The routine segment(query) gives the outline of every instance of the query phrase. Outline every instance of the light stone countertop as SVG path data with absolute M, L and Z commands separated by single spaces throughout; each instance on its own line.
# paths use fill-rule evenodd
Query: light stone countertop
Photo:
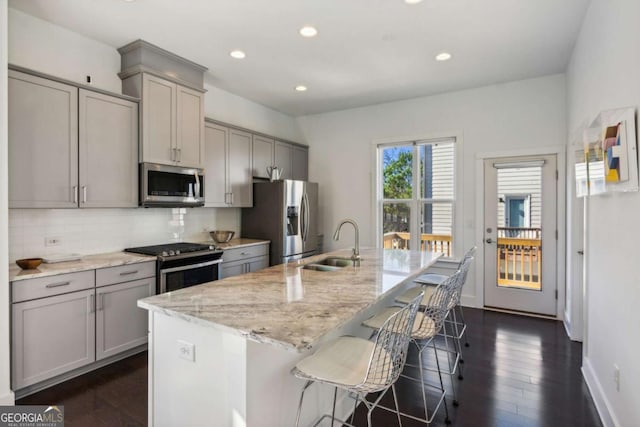
M 76 272 L 137 263 L 139 263 L 157 260 L 155 256 L 142 255 L 123 252 L 108 253 L 83 256 L 80 260 L 47 264 L 43 262 L 37 269 L 27 270 L 23 270 L 14 263 L 9 266 L 9 281 L 16 281 Z
M 350 257 L 351 251 L 347 250 L 318 255 L 293 263 L 274 266 L 269 268 L 139 300 L 138 307 L 244 337 L 251 340 L 299 352 L 309 350 L 325 335 L 347 323 L 357 315 L 385 297 L 396 287 L 420 275 L 439 258 L 439 253 L 382 249 L 362 249 L 362 262 L 360 267 L 347 266 L 337 271 L 326 272 L 302 269 L 302 265 L 316 262 L 328 256 Z
M 265 244 L 271 243 L 269 240 L 265 240 L 244 238 L 235 238 L 226 243 L 217 243 L 211 239 L 207 241 L 199 242 L 205 244 L 215 244 L 216 248 L 224 250 L 227 249 L 232 249 L 244 247 Z

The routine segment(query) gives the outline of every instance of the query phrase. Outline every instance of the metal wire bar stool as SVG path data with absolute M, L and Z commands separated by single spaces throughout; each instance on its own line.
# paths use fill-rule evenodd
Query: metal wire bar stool
M 440 334 L 444 339 L 444 347 L 435 347 L 446 352 L 448 370 L 442 373 L 449 375 L 451 381 L 454 406 L 459 406 L 459 402 L 457 398 L 454 377 L 457 373 L 459 381 L 463 379 L 462 369 L 461 365 L 462 349 L 459 338 L 460 337 L 454 321 L 448 321 L 447 318 L 459 303 L 462 289 L 472 260 L 472 256 L 465 256 L 462 261 L 460 269 L 450 276 L 445 276 L 445 280 L 440 285 L 450 288 L 452 294 L 447 307 L 447 314 L 443 323 Z M 421 304 L 423 306 L 429 304 L 429 299 L 438 287 L 421 285 L 410 289 L 395 300 L 402 303 L 418 293 L 423 292 L 424 294 Z M 452 338 L 453 350 L 449 344 L 449 338 Z
M 400 415 L 428 424 L 432 422 L 440 407 L 444 403 L 445 417 L 445 423 L 450 424 L 448 409 L 446 399 L 446 393 L 442 379 L 438 354 L 434 339 L 443 327 L 450 303 L 454 297 L 454 287 L 448 282 L 459 280 L 455 274 L 448 278 L 432 292 L 427 303 L 421 307 L 417 314 L 411 336 L 411 341 L 416 347 L 418 354 L 418 366 L 408 363 L 404 365 L 419 369 L 419 379 L 403 373 L 401 376 L 410 380 L 420 383 L 424 413 L 424 418 L 405 413 L 396 408 Z M 439 380 L 439 386 L 428 384 L 424 377 L 423 351 L 433 347 Z M 389 307 L 377 315 L 363 322 L 365 326 L 375 329 L 379 328 L 386 317 L 395 312 L 402 310 L 402 307 Z M 427 385 L 438 391 L 438 399 L 430 415 L 428 408 L 426 396 L 426 389 Z M 381 408 L 391 411 L 393 410 L 380 405 Z
M 397 397 L 394 385 L 403 369 L 406 359 L 412 329 L 422 296 L 422 293 L 405 307 L 389 316 L 380 328 L 373 341 L 361 338 L 349 336 L 340 337 L 322 346 L 313 354 L 298 362 L 291 372 L 298 378 L 307 380 L 301 393 L 296 419 L 296 427 L 299 423 L 305 390 L 314 382 L 326 384 L 335 387 L 333 400 L 332 415 L 324 414 L 314 423 L 314 427 L 324 419 L 330 417 L 332 425 L 336 420 L 343 425 L 354 427 L 351 423 L 335 418 L 337 392 L 338 388 L 355 393 L 356 397 L 354 409 L 361 400 L 368 409 L 367 418 L 368 426 L 371 427 L 371 414 L 390 387 L 392 390 L 395 404 L 397 409 Z M 366 400 L 366 393 L 381 392 L 373 402 Z M 400 414 L 397 419 L 401 427 Z

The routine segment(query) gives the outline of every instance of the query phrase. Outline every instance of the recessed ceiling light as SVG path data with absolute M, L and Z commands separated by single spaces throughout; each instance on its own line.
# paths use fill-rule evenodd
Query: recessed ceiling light
M 296 91 L 301 92 L 307 91 L 308 88 L 306 86 L 302 85 L 297 85 L 295 88 Z
M 405 3 L 413 5 L 411 4 L 417 4 L 423 1 L 421 0 L 405 0 Z
M 307 37 L 308 38 L 316 36 L 318 32 L 316 28 L 311 26 L 303 26 L 299 31 L 299 32 L 303 37 Z
M 234 50 L 230 52 L 230 56 L 236 59 L 244 59 L 246 56 L 245 52 L 244 52 L 240 50 Z
M 452 55 L 451 54 L 446 52 L 443 52 L 436 55 L 435 58 L 438 61 L 446 61 L 450 59 L 451 59 Z

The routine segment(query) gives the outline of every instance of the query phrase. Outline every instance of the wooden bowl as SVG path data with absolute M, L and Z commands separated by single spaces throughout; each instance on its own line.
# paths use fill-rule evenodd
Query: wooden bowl
M 43 259 L 41 258 L 29 258 L 25 259 L 22 259 L 16 260 L 16 264 L 22 269 L 26 270 L 35 269 L 42 263 Z

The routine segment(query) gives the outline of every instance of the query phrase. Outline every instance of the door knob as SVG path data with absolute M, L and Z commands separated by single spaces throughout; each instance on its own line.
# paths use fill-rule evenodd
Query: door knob
M 493 242 L 492 238 L 488 238 L 484 241 L 489 244 L 493 243 Z

